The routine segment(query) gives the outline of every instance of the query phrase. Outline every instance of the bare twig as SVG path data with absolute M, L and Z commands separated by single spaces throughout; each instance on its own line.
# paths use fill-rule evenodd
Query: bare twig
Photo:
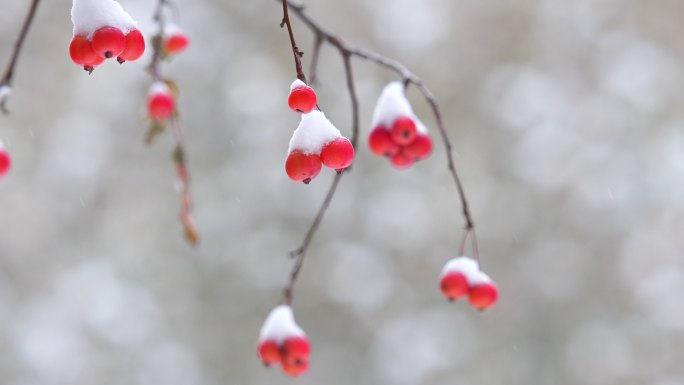
M 317 81 L 317 69 L 320 56 L 321 46 L 322 48 L 323 41 L 318 35 L 315 40 L 312 53 L 309 73 L 310 77 L 310 81 L 309 85 L 314 86 Z
M 6 70 L 0 82 L 0 110 L 7 115 L 8 112 L 6 105 L 7 99 L 11 91 L 14 72 L 20 53 L 38 7 L 40 0 L 32 0 L 31 4 L 15 44 Z
M 301 60 L 302 55 L 303 57 L 303 52 L 300 51 L 296 44 L 293 31 L 289 17 L 288 6 L 288 0 L 282 0 L 283 10 L 283 18 L 280 25 L 281 27 L 286 26 L 287 28 L 290 41 L 293 53 L 297 78 L 306 83 L 306 78 L 304 74 L 302 65 Z

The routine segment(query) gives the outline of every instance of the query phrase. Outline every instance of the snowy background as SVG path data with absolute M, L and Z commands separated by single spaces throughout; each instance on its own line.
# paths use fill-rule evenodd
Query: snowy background
M 311 372 L 297 381 L 262 367 L 255 355 L 255 342 L 264 317 L 277 302 L 291 264 L 286 252 L 298 245 L 333 175 L 328 169 L 309 186 L 290 182 L 283 169 L 287 142 L 299 119 L 287 109 L 286 96 L 295 74 L 286 32 L 278 28 L 282 10 L 274 0 L 201 0 L 181 2 L 181 24 L 192 38 L 190 49 L 165 68 L 181 87 L 182 125 L 186 131 L 196 220 L 204 238 L 196 251 L 182 241 L 168 135 L 150 148 L 143 146 L 148 53 L 140 61 L 120 66 L 110 60 L 89 76 L 68 59 L 71 28 L 68 0 L 42 1 L 16 75 L 10 117 L 0 117 L 0 135 L 13 154 L 14 168 L 0 183 L 0 383 L 6 385 L 155 384 L 173 385 L 264 384 L 521 384 L 684 384 L 684 204 L 684 2 L 673 0 L 392 0 L 310 1 L 310 14 L 351 42 L 401 60 L 422 77 L 441 103 L 478 228 L 484 269 L 498 282 L 502 296 L 496 308 L 481 314 L 462 302 L 449 305 L 437 290 L 437 277 L 443 264 L 456 253 L 461 232 L 460 208 L 440 144 L 431 158 L 405 171 L 392 170 L 387 161 L 371 155 L 366 144 L 373 105 L 384 84 L 396 78 L 371 64 L 355 61 L 364 130 L 354 172 L 345 178 L 312 247 L 295 294 L 296 319 L 313 341 Z M 319 102 L 342 132 L 348 135 L 350 116 L 341 63 L 335 51 L 325 48 L 320 68 Z M 0 15 L 0 63 L 5 64 L 28 1 L 3 0 Z M 155 1 L 121 1 L 149 36 Z M 410 89 L 415 111 L 436 134 L 427 105 Z M 310 54 L 311 34 L 298 21 L 293 24 L 302 49 Z

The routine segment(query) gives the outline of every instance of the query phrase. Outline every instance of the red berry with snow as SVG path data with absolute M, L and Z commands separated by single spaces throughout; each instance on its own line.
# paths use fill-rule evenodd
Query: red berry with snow
M 307 113 L 311 112 L 315 107 L 317 103 L 317 97 L 315 91 L 309 86 L 297 79 L 292 85 L 288 99 L 288 104 L 290 108 L 298 112 Z
M 0 177 L 2 177 L 8 173 L 11 166 L 11 158 L 9 153 L 0 143 Z
M 469 293 L 469 286 L 467 278 L 463 273 L 456 271 L 452 271 L 442 276 L 440 283 L 440 287 L 443 294 L 451 301 L 455 300 L 464 296 Z
M 107 58 L 115 57 L 121 54 L 124 50 L 126 46 L 126 38 L 124 34 L 120 29 L 113 27 L 104 27 L 99 29 L 93 34 L 91 44 L 96 54 L 102 57 Z
M 429 135 L 419 133 L 415 138 L 412 143 L 405 147 L 405 153 L 410 156 L 417 160 L 422 160 L 427 159 L 430 155 L 432 151 L 433 146 L 432 141 Z
M 394 122 L 392 127 L 391 132 L 392 137 L 397 144 L 402 145 L 408 145 L 413 142 L 417 134 L 417 130 L 416 125 L 413 119 L 409 117 L 398 117 Z
M 72 39 L 69 49 L 71 58 L 73 62 L 79 65 L 90 65 L 95 62 L 98 57 L 92 48 L 91 43 L 85 36 L 79 35 L 75 35 Z
M 173 94 L 167 85 L 163 82 L 156 82 L 151 86 L 147 101 L 148 109 L 148 113 L 151 118 L 157 120 L 165 120 L 172 116 L 175 108 L 175 102 Z
M 354 157 L 354 149 L 350 141 L 344 137 L 339 137 L 323 146 L 320 157 L 321 161 L 325 166 L 336 170 L 339 172 L 348 167 L 352 164 Z
M 189 39 L 187 35 L 183 32 L 178 29 L 164 37 L 164 51 L 168 54 L 178 54 L 184 50 L 189 44 Z
M 320 173 L 322 166 L 319 156 L 315 154 L 308 154 L 298 150 L 294 150 L 287 157 L 285 166 L 287 175 L 293 180 L 297 181 L 301 181 L 307 184 Z
M 372 152 L 377 155 L 384 156 L 392 156 L 398 153 L 401 147 L 395 143 L 389 131 L 383 126 L 379 126 L 372 130 L 369 136 L 369 145 Z
M 398 169 L 405 169 L 409 167 L 414 163 L 414 159 L 406 154 L 405 150 L 401 149 L 398 153 L 390 157 L 390 161 L 393 166 Z
M 283 356 L 279 345 L 272 339 L 267 339 L 262 341 L 258 345 L 257 352 L 259 357 L 263 363 L 267 366 L 280 363 L 283 361 Z
M 490 307 L 495 304 L 498 299 L 498 289 L 494 282 L 483 282 L 475 284 L 469 291 L 469 300 L 472 305 L 478 309 L 483 310 Z
M 118 55 L 117 60 L 120 64 L 126 61 L 132 61 L 136 60 L 142 56 L 145 50 L 145 41 L 144 37 L 141 32 L 137 29 L 132 29 L 125 37 L 125 47 L 122 53 Z

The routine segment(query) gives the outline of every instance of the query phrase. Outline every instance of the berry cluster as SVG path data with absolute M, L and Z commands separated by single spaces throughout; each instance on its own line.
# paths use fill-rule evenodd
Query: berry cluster
M 313 89 L 297 79 L 292 85 L 288 101 L 289 106 L 296 111 L 301 112 L 301 122 L 294 132 L 289 144 L 288 154 L 285 164 L 286 173 L 293 180 L 307 184 L 319 174 L 323 165 L 336 171 L 341 172 L 352 164 L 355 152 L 352 144 L 325 116 L 323 112 L 314 109 L 316 105 L 316 95 Z
M 9 153 L 2 143 L 2 141 L 0 141 L 0 177 L 2 177 L 8 173 L 11 166 L 11 158 Z
M 498 289 L 496 285 L 489 276 L 479 269 L 479 264 L 473 259 L 464 256 L 452 259 L 446 264 L 442 270 L 440 278 L 440 285 L 442 293 L 451 301 L 453 301 L 467 295 L 471 305 L 478 309 L 483 310 L 488 308 L 495 304 L 498 298 Z
M 377 155 L 388 157 L 395 168 L 402 169 L 409 168 L 415 161 L 427 159 L 432 151 L 432 140 L 423 123 L 415 116 L 409 103 L 404 94 L 404 88 L 401 82 L 392 82 L 385 87 L 376 105 L 373 116 L 373 128 L 369 136 L 369 145 L 372 152 Z
M 69 49 L 72 60 L 90 73 L 99 65 L 107 59 L 115 57 L 119 63 L 136 60 L 141 57 L 145 50 L 145 40 L 142 34 L 136 27 L 136 23 L 123 9 L 118 2 L 111 0 L 74 0 L 72 11 L 72 19 L 74 26 L 73 36 Z
M 257 350 L 258 356 L 265 365 L 268 366 L 280 364 L 284 373 L 294 376 L 298 376 L 304 374 L 308 369 L 309 364 L 310 344 L 304 332 L 295 322 L 292 310 L 289 305 L 281 305 L 272 310 L 265 321 L 260 332 Z
M 149 117 L 155 121 L 160 122 L 166 121 L 168 119 L 174 114 L 176 102 L 175 101 L 175 94 L 173 90 L 169 85 L 169 83 L 162 81 L 155 81 L 150 87 L 148 94 L 147 103 L 148 113 Z

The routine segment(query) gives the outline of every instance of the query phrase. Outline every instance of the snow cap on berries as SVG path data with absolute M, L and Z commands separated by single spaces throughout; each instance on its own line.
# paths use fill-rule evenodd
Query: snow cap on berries
M 117 28 L 126 34 L 131 30 L 137 27 L 137 23 L 122 7 L 116 0 L 74 0 L 71 12 L 72 20 L 74 26 L 73 31 L 73 35 L 85 35 L 89 40 L 95 31 L 106 26 Z
M 301 122 L 294 132 L 289 144 L 288 154 L 295 150 L 299 150 L 306 154 L 320 154 L 323 146 L 335 139 L 342 136 L 339 130 L 326 118 L 324 113 L 318 110 L 314 110 L 309 113 L 301 115 Z
M 405 96 L 404 90 L 404 86 L 399 80 L 388 84 L 383 90 L 376 104 L 373 114 L 372 127 L 383 126 L 387 128 L 391 128 L 395 120 L 400 117 L 411 117 L 415 122 L 419 132 L 427 133 L 427 130 L 423 123 L 416 117 L 408 100 Z
M 152 83 L 149 89 L 148 94 L 150 96 L 157 94 L 172 94 L 171 90 L 166 82 L 162 81 L 154 81 L 156 82 Z
M 290 91 L 294 90 L 296 88 L 301 87 L 305 87 L 308 85 L 305 83 L 298 78 L 291 84 L 290 89 Z
M 470 285 L 474 285 L 475 283 L 484 282 L 488 279 L 491 283 L 491 279 L 484 273 L 480 271 L 478 262 L 477 262 L 471 258 L 465 256 L 461 256 L 452 259 L 446 263 L 441 272 L 441 278 L 452 272 L 458 272 L 464 275 Z
M 286 305 L 281 305 L 274 308 L 267 317 L 260 331 L 259 340 L 262 341 L 267 339 L 272 340 L 281 345 L 287 338 L 295 336 L 304 337 L 306 333 L 295 323 L 293 312 L 290 306 Z

